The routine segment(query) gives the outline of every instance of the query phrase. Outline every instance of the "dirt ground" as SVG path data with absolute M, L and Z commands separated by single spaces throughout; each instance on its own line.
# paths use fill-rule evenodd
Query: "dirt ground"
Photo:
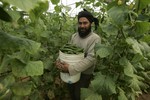
M 143 94 L 139 96 L 136 100 L 150 100 L 150 93 L 148 94 Z

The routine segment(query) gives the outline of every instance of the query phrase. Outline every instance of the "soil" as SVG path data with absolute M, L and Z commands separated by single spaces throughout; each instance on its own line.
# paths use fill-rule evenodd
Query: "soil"
M 143 94 L 139 96 L 136 100 L 150 100 L 150 93 L 146 94 Z

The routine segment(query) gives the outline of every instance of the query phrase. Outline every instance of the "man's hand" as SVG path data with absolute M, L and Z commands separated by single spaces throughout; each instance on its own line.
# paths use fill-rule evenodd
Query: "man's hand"
M 65 62 L 60 62 L 62 61 L 58 60 L 56 62 L 56 67 L 63 72 L 68 72 L 68 70 L 69 64 Z

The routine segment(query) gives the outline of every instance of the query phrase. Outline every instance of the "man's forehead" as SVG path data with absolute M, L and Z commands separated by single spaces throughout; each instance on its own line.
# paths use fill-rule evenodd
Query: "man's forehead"
M 79 17 L 79 22 L 89 22 L 89 20 L 85 17 L 81 17 L 80 19 Z

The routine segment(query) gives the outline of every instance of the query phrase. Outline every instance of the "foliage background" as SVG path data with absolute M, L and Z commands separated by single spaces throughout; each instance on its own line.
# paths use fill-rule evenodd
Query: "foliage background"
M 37 100 L 48 99 L 53 100 L 70 98 L 65 84 L 59 79 L 59 71 L 55 67 L 55 61 L 58 56 L 59 48 L 67 42 L 72 34 L 76 32 L 77 24 L 76 16 L 74 17 L 69 16 L 68 11 L 69 11 L 68 7 L 61 5 L 59 0 L 26 0 L 22 1 L 14 0 L 0 0 L 0 36 L 0 99 L 13 99 L 18 100 L 27 99 Z M 102 44 L 97 44 L 95 48 L 96 52 L 97 60 L 96 71 L 95 69 L 94 77 L 88 89 L 82 89 L 81 99 L 86 100 L 134 100 L 141 94 L 148 92 L 150 84 L 150 1 L 146 0 L 135 0 L 131 1 L 127 0 L 85 0 L 82 2 L 76 2 L 76 7 L 86 8 L 89 11 L 100 20 L 100 25 L 96 33 L 100 35 L 102 39 Z M 53 13 L 47 12 L 49 5 L 48 1 L 55 5 L 55 10 Z M 66 12 L 62 12 L 62 8 L 66 10 Z

